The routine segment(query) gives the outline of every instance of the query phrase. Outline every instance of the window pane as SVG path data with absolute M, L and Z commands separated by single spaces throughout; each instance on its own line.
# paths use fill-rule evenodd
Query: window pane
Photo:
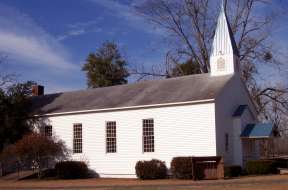
M 154 120 L 152 119 L 144 119 L 143 122 L 143 152 L 154 152 Z
M 111 122 L 106 122 L 106 152 L 109 153 L 115 153 L 116 151 L 116 122 L 114 121 L 109 121 Z
M 82 153 L 82 124 L 74 124 L 73 129 L 73 153 Z

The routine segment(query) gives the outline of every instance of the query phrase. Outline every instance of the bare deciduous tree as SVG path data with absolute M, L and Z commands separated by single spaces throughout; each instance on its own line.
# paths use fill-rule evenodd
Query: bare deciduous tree
M 288 102 L 287 96 L 288 88 L 278 84 L 272 84 L 269 86 L 262 85 L 266 83 L 260 80 L 259 68 L 265 64 L 274 66 L 274 68 L 281 67 L 281 63 L 276 59 L 276 55 L 271 42 L 269 39 L 273 22 L 276 18 L 274 11 L 260 11 L 261 7 L 273 4 L 272 0 L 230 0 L 225 8 L 236 40 L 240 55 L 240 61 L 241 75 L 247 86 L 256 104 L 259 113 L 262 118 L 272 120 L 277 124 L 283 126 L 283 121 L 287 114 L 288 108 L 287 104 Z M 169 0 L 147 0 L 140 4 L 136 8 L 139 13 L 158 27 L 165 31 L 169 34 L 168 39 L 174 42 L 174 45 L 169 53 L 170 58 L 164 67 L 170 69 L 167 65 L 172 64 L 177 67 L 177 61 L 182 60 L 190 60 L 195 64 L 199 66 L 202 73 L 209 72 L 210 68 L 209 63 L 209 55 L 216 26 L 219 7 L 221 1 L 203 0 L 181 0 L 177 1 Z M 165 75 L 165 77 L 171 77 L 171 70 L 164 70 L 161 74 L 157 73 L 158 76 Z M 146 72 L 145 75 L 154 75 L 154 72 Z
M 15 75 L 11 74 L 7 74 L 3 72 L 2 73 L 2 69 L 0 69 L 0 88 L 1 88 L 7 85 L 7 84 L 11 84 L 15 79 Z M 4 56 L 6 55 L 0 53 L 0 68 L 2 64 L 3 67 L 3 63 L 4 65 L 7 58 L 7 56 Z

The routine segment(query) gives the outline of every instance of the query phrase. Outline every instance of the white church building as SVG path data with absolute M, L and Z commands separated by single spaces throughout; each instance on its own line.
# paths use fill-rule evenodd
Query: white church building
M 222 156 L 226 165 L 242 165 L 249 159 L 259 159 L 259 147 L 256 141 L 250 139 L 266 138 L 270 136 L 272 128 L 270 124 L 258 124 L 256 111 L 245 85 L 241 80 L 238 67 L 239 63 L 239 55 L 236 44 L 227 19 L 224 8 L 222 8 L 218 21 L 210 57 L 211 72 L 206 74 L 200 74 L 167 79 L 139 82 L 140 83 L 53 94 L 41 95 L 32 97 L 32 106 L 34 115 L 46 121 L 45 131 L 46 135 L 53 135 L 64 141 L 67 147 L 73 151 L 72 159 L 87 161 L 90 168 L 94 170 L 102 177 L 135 177 L 135 165 L 137 161 L 142 160 L 159 159 L 165 161 L 168 168 L 173 157 L 184 156 Z M 40 86 L 35 92 L 41 92 Z

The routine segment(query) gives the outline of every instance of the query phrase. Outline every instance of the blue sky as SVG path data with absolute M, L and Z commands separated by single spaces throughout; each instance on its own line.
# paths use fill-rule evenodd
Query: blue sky
M 130 7 L 130 2 L 121 1 L 121 2 L 89 0 L 56 0 L 58 1 L 38 0 L 0 0 L 0 51 L 8 56 L 7 63 L 0 68 L 8 72 L 17 74 L 20 81 L 33 80 L 45 86 L 45 91 L 49 93 L 59 91 L 63 91 L 86 88 L 86 82 L 85 73 L 81 71 L 81 65 L 84 63 L 88 53 L 93 52 L 106 40 L 111 40 L 115 41 L 119 44 L 123 54 L 132 63 L 149 65 L 162 62 L 165 47 L 159 48 L 159 44 L 163 41 L 161 34 L 141 18 L 135 15 L 133 11 Z
M 106 40 L 114 40 L 119 44 L 124 56 L 128 59 L 131 64 L 143 64 L 148 67 L 154 64 L 161 64 L 164 60 L 164 54 L 167 49 L 164 42 L 164 33 L 156 29 L 140 17 L 136 15 L 132 7 L 140 0 L 119 0 L 117 1 L 109 0 L 5 0 L 0 0 L 0 51 L 8 56 L 7 63 L 0 68 L 5 72 L 17 74 L 19 81 L 32 80 L 37 82 L 45 86 L 45 91 L 49 93 L 63 91 L 82 89 L 86 89 L 86 82 L 85 73 L 81 71 L 81 65 L 84 63 L 88 53 L 93 52 Z M 288 31 L 288 18 L 287 16 L 280 19 L 274 37 L 275 41 L 280 41 L 276 44 L 287 50 L 288 39 L 286 35 Z M 277 0 L 279 2 L 278 6 L 288 8 L 288 3 L 282 0 Z

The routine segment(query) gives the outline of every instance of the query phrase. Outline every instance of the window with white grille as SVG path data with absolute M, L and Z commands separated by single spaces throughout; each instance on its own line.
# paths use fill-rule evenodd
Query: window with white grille
M 52 126 L 50 125 L 48 125 L 44 127 L 44 135 L 47 137 L 52 137 Z
M 74 124 L 73 127 L 73 153 L 82 153 L 82 124 Z
M 154 152 L 154 120 L 152 119 L 144 119 L 143 122 L 143 152 Z
M 117 142 L 116 139 L 116 122 L 114 121 L 108 121 L 110 122 L 106 122 L 106 152 L 109 153 L 115 153 L 117 149 L 116 142 Z

